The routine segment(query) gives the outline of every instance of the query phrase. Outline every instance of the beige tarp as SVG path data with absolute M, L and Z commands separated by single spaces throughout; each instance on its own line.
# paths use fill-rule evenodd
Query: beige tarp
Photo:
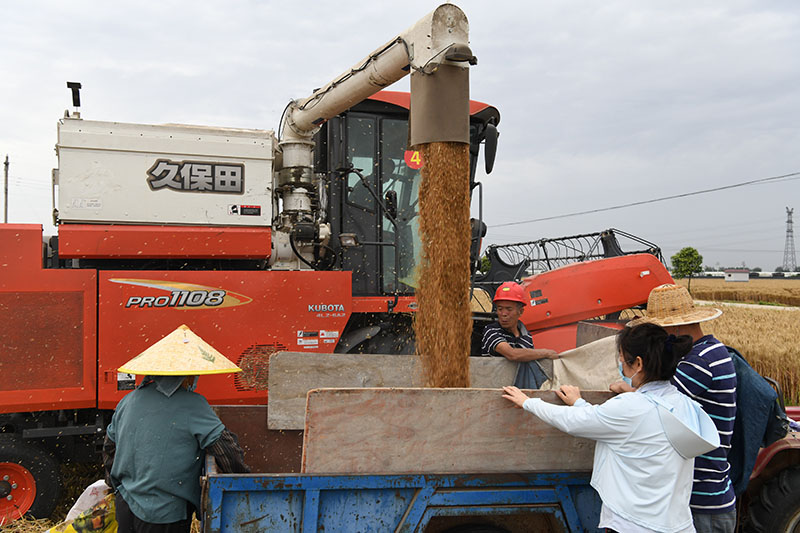
M 612 336 L 598 340 L 575 349 L 563 352 L 560 359 L 552 361 L 553 365 L 553 377 L 541 385 L 540 390 L 552 390 L 564 385 L 574 385 L 583 390 L 608 390 L 608 385 L 621 379 L 618 370 L 618 353 L 616 347 L 616 338 Z

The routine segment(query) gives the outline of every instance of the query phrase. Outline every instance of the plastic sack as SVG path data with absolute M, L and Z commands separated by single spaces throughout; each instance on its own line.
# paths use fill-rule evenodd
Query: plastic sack
M 92 484 L 84 490 L 66 516 L 65 521 L 75 520 L 81 513 L 91 508 L 101 501 L 111 491 L 104 479 L 100 479 Z
M 46 531 L 45 533 L 117 533 L 117 524 L 115 514 L 115 495 L 111 492 L 93 506 L 81 513 L 73 520 L 69 520 L 61 523 Z

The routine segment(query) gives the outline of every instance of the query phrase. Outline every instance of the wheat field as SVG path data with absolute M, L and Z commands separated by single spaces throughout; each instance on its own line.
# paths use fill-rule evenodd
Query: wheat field
M 775 304 L 794 306 L 800 306 L 800 278 L 780 279 L 752 279 L 746 282 L 727 282 L 723 279 L 717 278 L 692 278 L 691 283 L 691 292 L 694 299 L 724 302 L 737 302 Z M 687 287 L 689 279 L 678 279 L 677 283 Z
M 800 310 L 777 306 L 800 306 L 800 279 L 752 279 L 747 282 L 727 282 L 722 279 L 697 278 L 691 281 L 691 292 L 694 299 L 718 302 L 717 306 L 724 311 L 720 318 L 703 323 L 704 332 L 712 334 L 721 341 L 737 349 L 760 374 L 773 378 L 780 384 L 787 404 L 800 405 L 800 350 L 797 345 L 800 338 Z M 743 307 L 722 304 L 722 302 L 760 303 L 768 305 Z M 678 284 L 688 286 L 688 279 L 679 279 Z
M 800 351 L 797 347 L 797 343 L 800 338 L 800 310 L 787 310 L 766 306 L 762 309 L 747 308 L 722 305 L 723 315 L 717 319 L 703 323 L 704 332 L 712 334 L 726 344 L 737 349 L 760 374 L 773 378 L 780 384 L 787 404 L 800 405 Z
M 723 279 L 696 278 L 691 280 L 691 293 L 695 299 L 717 302 L 717 306 L 723 310 L 723 315 L 719 318 L 702 324 L 704 331 L 713 335 L 723 342 L 737 349 L 760 374 L 773 378 L 781 385 L 787 404 L 800 405 L 800 349 L 796 346 L 800 335 L 800 310 L 779 306 L 800 306 L 800 279 L 752 279 L 747 282 L 727 282 Z M 761 304 L 767 305 L 745 307 L 723 304 L 727 302 Z M 688 287 L 688 279 L 679 279 L 677 283 Z
M 711 305 L 723 310 L 723 314 L 719 318 L 701 323 L 704 333 L 713 335 L 722 342 L 736 349 L 758 373 L 776 380 L 780 384 L 787 405 L 800 405 L 800 349 L 796 346 L 800 335 L 800 309 L 771 306 L 742 306 L 734 304 L 715 303 Z M 623 318 L 631 318 L 641 316 L 641 312 L 629 310 L 623 313 Z

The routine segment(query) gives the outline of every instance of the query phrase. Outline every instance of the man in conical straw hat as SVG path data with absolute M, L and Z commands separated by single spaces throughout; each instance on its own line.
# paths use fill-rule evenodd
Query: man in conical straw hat
M 183 325 L 120 367 L 119 371 L 145 376 L 141 384 L 119 402 L 107 431 L 103 452 L 106 476 L 116 493 L 116 514 L 119 533 L 162 532 L 190 532 L 192 512 L 200 506 L 200 475 L 204 452 L 213 454 L 222 472 L 248 472 L 236 436 L 226 429 L 203 396 L 194 392 L 199 375 L 239 372 L 239 368 L 188 328 Z
M 736 413 L 736 392 L 737 382 L 734 364 L 725 345 L 711 335 L 704 334 L 700 323 L 719 317 L 723 311 L 709 307 L 696 307 L 690 294 L 683 286 L 667 284 L 652 289 L 648 299 L 646 316 L 629 322 L 628 327 L 647 322 L 663 326 L 670 335 L 666 342 L 670 343 L 677 335 L 690 335 L 694 343 L 690 352 L 679 362 L 672 383 L 682 392 L 698 402 L 715 423 L 720 437 L 721 447 L 695 458 L 694 483 L 690 502 L 695 528 L 698 533 L 712 532 L 733 532 L 736 525 L 736 500 L 733 487 L 729 477 L 728 455 Z M 612 391 L 621 392 L 631 389 L 619 384 L 612 384 Z

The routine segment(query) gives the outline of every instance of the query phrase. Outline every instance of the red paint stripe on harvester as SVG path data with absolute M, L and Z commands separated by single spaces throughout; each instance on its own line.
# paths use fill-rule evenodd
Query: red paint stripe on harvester
M 124 225 L 72 225 L 62 224 L 59 229 L 59 255 L 63 258 L 89 258 L 93 259 L 108 258 L 185 258 L 198 259 L 215 258 L 238 259 L 264 259 L 271 254 L 271 229 L 267 227 L 230 227 L 158 226 Z

